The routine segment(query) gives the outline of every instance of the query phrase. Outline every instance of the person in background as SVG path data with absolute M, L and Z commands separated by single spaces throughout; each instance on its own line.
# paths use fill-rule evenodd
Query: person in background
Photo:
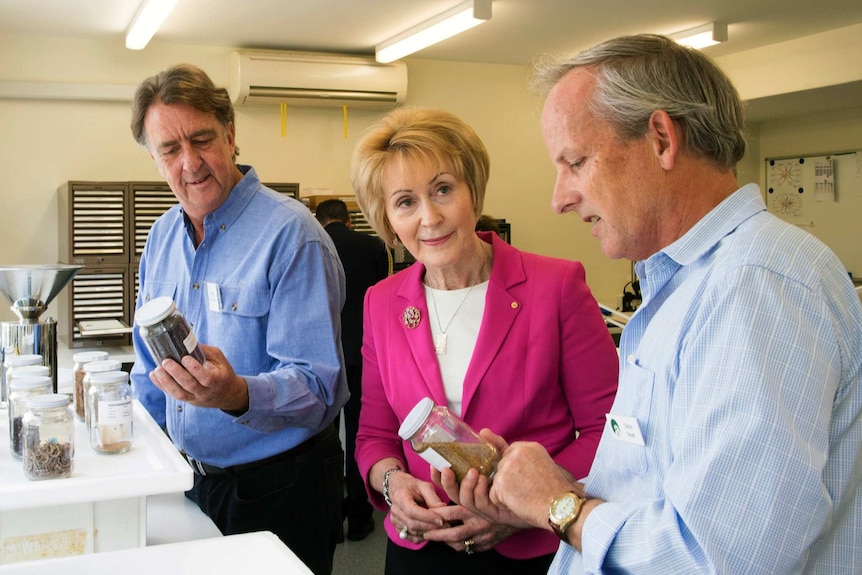
M 356 449 L 357 462 L 374 505 L 389 510 L 384 526 L 389 538 L 386 559 L 386 574 L 545 574 L 558 543 L 554 536 L 539 529 L 518 529 L 485 520 L 449 501 L 430 481 L 429 464 L 398 436 L 399 425 L 419 400 L 427 397 L 446 407 L 476 429 L 494 424 L 508 437 L 541 442 L 564 468 L 580 478 L 588 472 L 602 427 L 616 389 L 618 357 L 580 263 L 520 252 L 491 232 L 474 232 L 483 204 L 490 165 L 487 150 L 474 130 L 453 114 L 440 110 L 407 107 L 396 109 L 371 128 L 356 146 L 350 172 L 359 205 L 374 229 L 391 247 L 399 240 L 418 262 L 368 289 L 365 300 L 363 356 L 363 403 Z
M 348 522 L 347 539 L 354 541 L 364 540 L 374 528 L 373 508 L 368 500 L 363 480 L 356 465 L 354 453 L 361 405 L 362 358 L 361 352 L 363 321 L 363 301 L 367 289 L 389 275 L 389 258 L 384 244 L 379 238 L 352 230 L 351 221 L 346 203 L 339 199 L 327 199 L 318 204 L 315 210 L 315 216 L 333 240 L 345 272 L 347 290 L 345 303 L 341 313 L 342 341 L 350 397 L 344 407 L 344 418 L 346 462 L 346 497 L 343 508 L 343 515 Z
M 225 534 L 267 530 L 276 533 L 315 574 L 330 574 L 337 536 L 341 529 L 340 505 L 343 487 L 343 453 L 333 421 L 349 396 L 340 345 L 340 312 L 345 296 L 345 279 L 334 245 L 302 203 L 264 187 L 252 166 L 236 164 L 235 115 L 226 89 L 215 87 L 205 72 L 191 65 L 177 65 L 141 82 L 133 97 L 131 130 L 136 141 L 147 150 L 180 203 L 154 222 L 140 259 L 138 307 L 155 297 L 172 297 L 192 328 L 206 357 L 203 365 L 188 355 L 179 363 L 169 359 L 155 366 L 136 327 L 133 333 L 136 361 L 130 373 L 135 396 L 166 431 L 194 469 L 194 487 L 187 493 Z
M 491 487 L 472 469 L 459 487 L 449 471 L 436 477 L 455 500 L 488 519 L 558 531 L 563 540 L 550 573 L 858 574 L 862 548 L 862 309 L 840 260 L 818 239 L 768 213 L 757 185 L 738 186 L 734 169 L 745 151 L 742 103 L 728 78 L 705 55 L 662 36 L 642 35 L 612 39 L 536 72 L 546 96 L 542 117 L 542 134 L 557 171 L 552 207 L 589 223 L 606 256 L 636 260 L 644 300 L 622 332 L 620 387 L 608 418 L 617 428 L 606 427 L 592 468 L 585 482 L 556 464 L 541 444 L 511 441 L 508 431 L 495 423 L 499 436 L 483 430 L 504 452 Z
M 500 229 L 495 218 L 491 217 L 493 216 L 482 214 L 484 215 L 480 215 L 477 221 L 475 229 L 477 231 L 489 231 L 498 234 L 500 233 Z

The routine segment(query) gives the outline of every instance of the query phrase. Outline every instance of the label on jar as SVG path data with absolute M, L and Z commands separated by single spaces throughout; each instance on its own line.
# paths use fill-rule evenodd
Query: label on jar
M 187 351 L 190 355 L 197 347 L 198 343 L 194 332 L 190 331 L 187 337 L 182 341 Z
M 427 448 L 418 454 L 436 469 L 439 471 L 451 467 L 451 463 L 438 453 L 431 447 Z
M 132 421 L 132 403 L 128 400 L 108 400 L 108 401 L 98 401 L 98 414 L 97 421 L 98 425 L 115 425 L 128 423 Z

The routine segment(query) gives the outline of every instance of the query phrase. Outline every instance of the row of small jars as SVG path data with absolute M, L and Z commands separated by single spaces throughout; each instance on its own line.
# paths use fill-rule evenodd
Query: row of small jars
M 71 398 L 63 394 L 51 394 L 51 379 L 44 377 L 15 377 L 11 380 L 9 408 L 10 450 L 13 456 L 23 460 L 24 473 L 30 479 L 35 480 L 68 477 L 72 474 L 74 459 L 74 417 Z M 120 364 L 109 360 L 84 363 L 86 391 L 84 396 L 76 395 L 79 404 L 83 404 L 86 424 L 90 446 L 99 453 L 125 453 L 132 445 L 132 397 L 127 373 L 119 370 Z

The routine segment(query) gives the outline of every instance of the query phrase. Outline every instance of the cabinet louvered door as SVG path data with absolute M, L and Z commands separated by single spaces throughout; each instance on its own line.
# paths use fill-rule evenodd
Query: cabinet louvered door
M 60 256 L 66 263 L 81 264 L 108 264 L 125 263 L 129 262 L 128 203 L 127 186 L 123 183 L 68 182 L 59 194 L 60 210 Z
M 132 263 L 136 264 L 140 262 L 141 255 L 149 232 L 156 219 L 179 202 L 167 184 L 162 182 L 134 182 L 130 184 L 132 200 L 132 219 L 133 253 Z
M 299 191 L 300 187 L 299 183 L 263 183 L 263 185 L 268 187 L 280 193 L 288 195 L 295 199 L 299 199 Z
M 130 326 L 128 319 L 131 313 L 128 280 L 130 265 L 123 266 L 100 266 L 88 267 L 79 271 L 66 290 L 71 301 L 69 318 L 72 348 L 97 346 L 128 345 L 131 340 L 129 334 L 111 326 L 116 323 L 126 326 Z M 93 328 L 92 332 L 86 327 L 91 325 L 105 325 L 103 329 Z M 82 335 L 81 326 L 87 333 Z

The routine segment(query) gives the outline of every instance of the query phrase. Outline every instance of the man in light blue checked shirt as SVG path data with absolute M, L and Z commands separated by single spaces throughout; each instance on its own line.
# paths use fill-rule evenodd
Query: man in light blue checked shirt
M 552 204 L 558 213 L 575 212 L 588 224 L 608 257 L 636 260 L 643 300 L 620 337 L 620 384 L 589 476 L 580 482 L 555 464 L 538 443 L 507 443 L 486 429 L 482 432 L 504 451 L 492 484 L 472 470 L 459 487 L 448 470 L 438 478 L 452 498 L 481 514 L 519 526 L 544 526 L 563 539 L 550 573 L 721 574 L 862 574 L 862 306 L 840 261 L 820 240 L 768 213 L 757 185 L 738 186 L 735 167 L 744 153 L 742 104 L 729 79 L 704 55 L 661 36 L 644 35 L 611 39 L 568 60 L 542 66 L 535 76 L 546 97 L 542 118 L 543 137 L 558 174 Z

